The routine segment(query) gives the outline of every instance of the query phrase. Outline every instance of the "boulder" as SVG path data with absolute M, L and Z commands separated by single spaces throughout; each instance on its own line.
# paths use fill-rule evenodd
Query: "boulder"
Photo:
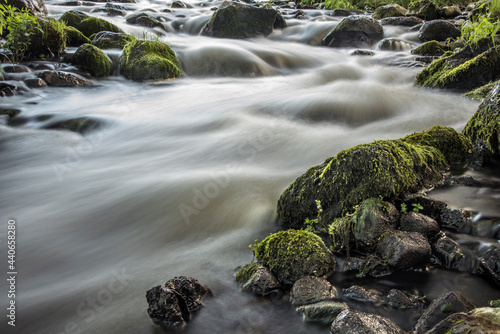
M 445 20 L 432 20 L 434 21 L 429 21 L 423 24 L 419 31 L 419 39 L 426 42 L 427 41 L 437 40 L 438 41 L 444 41 L 449 38 L 455 38 L 461 36 L 461 31 L 450 22 Z
M 123 49 L 127 43 L 135 41 L 137 39 L 133 36 L 122 33 L 111 32 L 107 31 L 103 31 L 96 34 L 93 39 L 91 43 L 95 46 L 101 49 Z
M 477 333 L 480 334 L 493 334 L 500 333 L 500 308 L 481 307 L 483 308 L 478 308 L 466 313 L 455 313 L 440 322 L 425 334 L 440 334 L 444 333 L 463 334 Z
M 396 231 L 394 232 L 388 232 L 381 236 L 377 246 L 377 253 L 392 266 L 401 270 L 407 270 L 419 267 L 425 264 L 430 259 L 431 253 L 431 247 L 426 239 L 422 234 L 415 232 Z
M 352 15 L 345 18 L 323 39 L 322 44 L 323 46 L 336 47 L 368 48 L 378 41 L 382 39 L 384 34 L 382 25 L 377 21 L 371 17 L 360 15 Z
M 325 279 L 323 278 L 312 276 L 308 276 L 300 279 L 295 282 L 290 293 L 290 300 L 292 304 L 296 306 L 316 303 L 322 301 L 337 298 L 338 296 L 337 290 Z
M 303 277 L 310 276 L 324 277 L 329 275 L 333 272 L 335 261 L 333 255 L 323 242 L 322 239 L 313 233 L 303 230 L 287 230 L 271 234 L 262 241 L 252 246 L 255 256 L 260 264 L 269 269 L 282 285 L 286 286 L 290 286 Z
M 66 47 L 66 40 L 64 26 L 59 22 L 51 18 L 37 18 L 35 22 L 38 26 L 32 30 L 33 34 L 29 36 L 30 41 L 26 53 L 26 57 L 31 58 L 38 58 L 53 57 L 59 55 Z
M 262 266 L 258 266 L 254 272 L 247 281 L 243 283 L 242 287 L 242 291 L 247 293 L 251 293 L 256 295 L 263 296 L 268 294 L 272 291 L 279 289 L 280 286 L 277 280 L 268 269 Z
M 418 321 L 415 327 L 414 334 L 421 334 L 425 333 L 431 329 L 437 324 L 452 314 L 460 312 L 468 312 L 475 308 L 467 299 L 457 292 L 448 292 L 432 301 L 428 309 L 423 314 Z
M 407 9 L 402 6 L 398 4 L 389 4 L 383 6 L 377 7 L 375 11 L 372 16 L 373 18 L 378 20 L 390 17 L 398 17 L 405 16 L 407 11 Z
M 147 312 L 154 323 L 163 327 L 168 330 L 182 330 L 191 319 L 193 314 L 203 306 L 202 302 L 205 297 L 209 297 L 213 295 L 211 289 L 203 285 L 197 280 L 190 277 L 180 276 L 168 281 L 162 286 L 156 286 L 147 291 L 146 296 L 148 304 Z
M 423 24 L 425 21 L 415 16 L 410 16 L 406 17 L 401 16 L 397 17 L 387 17 L 385 18 L 380 20 L 381 25 L 397 25 L 401 26 L 412 27 L 421 24 Z
M 120 58 L 120 66 L 121 72 L 126 78 L 137 81 L 152 80 L 160 80 L 176 78 L 180 77 L 182 73 L 180 69 L 177 57 L 169 45 L 161 42 L 141 40 L 136 40 L 125 45 L 123 52 Z
M 487 96 L 481 104 L 476 112 L 467 123 L 463 131 L 464 134 L 474 142 L 476 146 L 485 148 L 491 154 L 500 154 L 500 84 L 497 84 Z
M 286 27 L 286 22 L 277 10 L 268 8 L 260 8 L 235 2 L 225 1 L 215 12 L 203 30 L 202 35 L 213 37 L 224 38 L 242 39 L 256 37 L 261 35 L 266 36 L 273 32 L 274 29 L 281 29 Z
M 367 288 L 357 285 L 355 285 L 348 288 L 342 290 L 343 297 L 349 299 L 367 303 L 367 302 L 374 303 L 378 301 L 381 295 L 381 293 L 377 291 L 373 290 L 368 290 Z
M 331 333 L 336 334 L 404 334 L 405 332 L 389 319 L 381 316 L 349 309 L 340 313 L 331 325 Z
M 457 6 L 444 6 L 441 8 L 442 12 L 442 16 L 445 18 L 454 18 L 462 14 L 462 13 L 459 7 Z
M 425 56 L 442 56 L 445 52 L 446 51 L 444 46 L 436 40 L 432 40 L 424 43 L 411 51 L 412 54 L 420 55 Z
M 303 313 L 305 323 L 306 322 L 311 322 L 332 323 L 340 313 L 348 309 L 348 305 L 344 302 L 328 301 L 322 301 L 317 303 L 300 306 L 296 310 Z
M 79 75 L 72 73 L 61 71 L 44 70 L 38 73 L 37 72 L 37 76 L 45 81 L 49 86 L 62 87 L 90 86 L 94 85 L 92 82 Z
M 68 26 L 74 27 L 78 29 L 79 26 L 81 22 L 85 19 L 89 17 L 89 15 L 81 11 L 73 10 L 71 10 L 66 12 L 60 17 L 59 21 L 63 23 Z
M 425 236 L 430 240 L 434 239 L 440 232 L 440 228 L 437 222 L 433 219 L 423 214 L 411 211 L 403 214 L 400 220 L 400 227 L 402 231 L 418 232 Z
M 91 43 L 90 39 L 84 35 L 77 29 L 71 26 L 64 26 L 64 31 L 65 33 L 67 46 L 74 47 L 78 47 L 86 43 Z
M 277 207 L 278 223 L 283 228 L 303 228 L 305 219 L 316 219 L 318 215 L 316 201 L 321 201 L 322 211 L 320 215 L 321 220 L 327 222 L 353 211 L 354 206 L 369 198 L 395 198 L 407 193 L 415 193 L 422 189 L 439 183 L 442 179 L 442 174 L 449 166 L 450 161 L 459 161 L 467 158 L 473 146 L 468 139 L 451 128 L 435 127 L 430 130 L 414 134 L 398 140 L 378 141 L 373 143 L 361 145 L 342 151 L 322 164 L 311 168 L 293 182 L 283 193 L 279 199 Z
M 469 210 L 453 208 L 445 208 L 440 215 L 439 220 L 439 224 L 441 227 L 449 229 L 457 232 L 464 233 L 470 233 L 473 217 L 473 213 Z
M 432 244 L 434 259 L 435 263 L 444 267 L 447 269 L 451 269 L 464 272 L 478 273 L 480 264 L 476 254 L 471 250 L 459 244 L 454 240 L 446 236 L 443 235 Z
M 53 122 L 43 127 L 45 129 L 62 130 L 66 130 L 82 134 L 85 134 L 91 131 L 96 130 L 102 127 L 103 123 L 99 120 L 94 118 L 84 117 L 79 117 L 66 120 Z
M 103 19 L 95 17 L 89 16 L 88 14 L 75 10 L 71 10 L 63 14 L 59 20 L 64 23 L 68 26 L 72 26 L 82 32 L 86 37 L 90 38 L 92 35 L 102 31 L 107 31 L 123 33 L 123 31 L 115 25 Z
M 113 63 L 109 57 L 100 49 L 96 47 L 91 44 L 84 44 L 78 48 L 72 58 L 71 63 L 76 66 L 81 70 L 90 73 L 92 76 L 97 78 L 104 77 L 111 75 L 113 71 Z
M 385 298 L 384 303 L 394 308 L 401 309 L 418 309 L 422 305 L 422 301 L 419 297 L 412 295 L 400 290 L 395 289 L 391 289 Z
M 440 18 L 442 14 L 440 8 L 432 0 L 427 2 L 415 2 L 416 5 L 408 8 L 408 15 L 413 15 L 418 17 L 424 20 L 429 21 L 435 20 Z
M 125 18 L 127 23 L 130 24 L 138 25 L 151 28 L 155 27 L 159 27 L 163 28 L 163 26 L 161 22 L 151 16 L 149 13 L 145 12 L 137 12 L 139 13 L 135 13 L 131 14 Z
M 16 8 L 23 9 L 28 9 L 33 15 L 38 16 L 46 16 L 48 13 L 47 9 L 43 0 L 6 0 L 6 4 Z

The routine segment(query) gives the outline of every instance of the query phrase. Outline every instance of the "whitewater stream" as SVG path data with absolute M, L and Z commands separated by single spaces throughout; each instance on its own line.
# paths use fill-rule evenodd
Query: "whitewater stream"
M 192 276 L 211 287 L 215 294 L 185 330 L 189 333 L 329 333 L 329 326 L 304 324 L 301 316 L 283 299 L 262 300 L 240 293 L 233 281 L 234 269 L 253 260 L 248 245 L 278 229 L 275 223 L 277 198 L 285 188 L 310 167 L 349 147 L 382 139 L 394 139 L 441 124 L 461 130 L 480 104 L 453 93 L 414 87 L 414 76 L 421 70 L 407 45 L 419 45 L 415 32 L 403 27 L 385 26 L 385 37 L 397 37 L 407 41 L 398 52 L 376 50 L 373 57 L 351 56 L 353 49 L 337 49 L 318 46 L 322 38 L 342 19 L 322 10 L 307 10 L 305 19 L 293 19 L 293 9 L 283 10 L 289 27 L 264 38 L 245 40 L 214 39 L 198 35 L 220 2 L 186 2 L 193 8 L 171 8 L 171 1 L 140 0 L 135 4 L 119 4 L 133 11 L 148 10 L 164 17 L 165 27 L 159 39 L 169 44 L 177 54 L 184 74 L 179 80 L 139 84 L 117 76 L 95 81 L 95 88 L 43 88 L 31 95 L 1 98 L 1 107 L 17 107 L 28 121 L 17 127 L 6 126 L 6 118 L 0 122 L 0 243 L 2 257 L 0 271 L 7 273 L 7 220 L 15 221 L 17 234 L 16 327 L 8 326 L 5 318 L 8 286 L 5 278 L 0 281 L 3 319 L 0 326 L 1 333 L 164 333 L 148 317 L 145 291 L 178 275 Z M 500 291 L 484 278 L 432 268 L 428 273 L 404 274 L 365 283 L 384 289 L 417 290 L 431 299 L 446 291 L 459 290 L 477 306 L 484 306 L 489 299 L 500 298 Z M 50 17 L 59 18 L 66 10 L 77 9 L 113 22 L 128 33 L 153 38 L 154 30 L 126 24 L 124 17 L 91 11 L 106 5 L 61 6 L 62 1 L 46 1 Z M 42 129 L 48 122 L 84 116 L 100 120 L 101 127 L 84 135 L 67 131 Z M 491 215 L 500 215 L 496 198 L 480 196 L 474 188 L 452 199 Z M 410 330 L 417 318 L 392 314 L 390 310 L 375 307 L 368 311 L 390 316 L 405 330 Z M 338 274 L 334 282 L 339 288 L 350 285 Z M 109 51 L 116 60 L 118 51 Z

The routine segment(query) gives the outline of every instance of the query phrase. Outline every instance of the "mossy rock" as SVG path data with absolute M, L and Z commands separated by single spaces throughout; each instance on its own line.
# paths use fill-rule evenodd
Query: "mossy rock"
M 262 241 L 253 246 L 255 256 L 260 264 L 269 269 L 279 282 L 286 286 L 291 286 L 296 281 L 305 276 L 313 276 L 322 277 L 330 275 L 334 271 L 335 260 L 333 255 L 323 242 L 322 239 L 313 233 L 303 230 L 287 230 L 271 234 Z
M 322 164 L 311 168 L 287 188 L 280 197 L 277 208 L 279 226 L 286 228 L 302 228 L 305 219 L 315 219 L 318 215 L 316 201 L 320 200 L 322 207 L 321 222 L 333 222 L 333 220 L 353 211 L 354 206 L 369 198 L 382 198 L 393 199 L 409 193 L 415 193 L 427 187 L 435 186 L 442 181 L 442 173 L 449 168 L 449 161 L 455 161 L 459 155 L 468 153 L 472 145 L 452 128 L 436 127 L 429 130 L 397 140 L 379 141 L 369 144 L 359 145 L 353 148 L 342 151 Z
M 410 52 L 413 54 L 425 56 L 442 56 L 445 52 L 446 51 L 444 46 L 436 40 L 432 40 L 434 41 L 428 41 L 414 49 Z
M 496 85 L 500 83 L 500 80 L 496 80 L 498 81 L 491 82 L 478 88 L 472 90 L 466 93 L 463 95 L 471 99 L 478 100 L 483 100 L 493 89 Z
M 122 33 L 118 33 L 105 31 L 103 31 L 96 34 L 93 39 L 92 42 L 93 45 L 102 49 L 123 49 L 127 43 L 135 41 L 136 39 L 134 36 Z
M 486 148 L 490 153 L 496 154 L 500 154 L 500 84 L 497 84 L 481 104 L 476 112 L 468 122 L 463 130 L 463 134 L 469 138 L 474 143 L 478 146 Z
M 372 16 L 373 18 L 378 20 L 389 17 L 396 17 L 405 16 L 407 11 L 407 9 L 402 6 L 398 4 L 389 4 L 387 5 L 381 6 L 376 9 Z
M 79 69 L 88 72 L 93 76 L 97 78 L 101 77 L 105 77 L 111 75 L 113 71 L 113 64 L 110 58 L 100 49 L 96 47 L 91 44 L 82 44 L 76 51 L 72 58 L 71 64 L 76 65 Z
M 37 27 L 32 28 L 33 33 L 30 37 L 30 42 L 25 55 L 29 58 L 52 57 L 57 55 L 66 48 L 66 39 L 64 27 L 59 21 L 51 18 L 37 18 L 36 21 Z
M 90 39 L 88 38 L 84 35 L 77 29 L 71 26 L 65 26 L 64 29 L 65 34 L 66 38 L 66 42 L 67 46 L 76 47 L 78 47 L 83 44 L 90 43 L 91 43 Z
M 416 78 L 416 84 L 427 87 L 446 89 L 454 89 L 463 91 L 467 91 L 484 85 L 500 78 L 500 46 L 489 48 L 491 49 L 469 60 L 463 61 L 463 53 L 446 53 L 439 59 L 432 62 L 431 65 L 418 74 Z
M 247 264 L 244 266 L 239 268 L 236 274 L 235 279 L 236 283 L 242 285 L 248 282 L 252 276 L 256 273 L 258 266 L 256 263 L 252 262 L 252 263 Z
M 239 3 L 228 1 L 224 1 L 224 3 L 216 10 L 207 24 L 202 31 L 202 35 L 213 37 L 224 38 L 241 39 L 250 38 L 262 35 L 266 36 L 273 32 L 274 29 L 286 28 L 286 22 L 278 11 L 274 9 L 263 8 L 259 8 Z
M 79 29 L 81 22 L 85 19 L 89 17 L 89 15 L 83 12 L 75 10 L 71 10 L 66 12 L 60 17 L 59 21 L 65 24 L 65 25 L 73 27 Z
M 127 44 L 124 48 L 120 60 L 121 73 L 127 78 L 137 81 L 152 80 L 160 80 L 180 77 L 182 73 L 179 67 L 178 60 L 173 50 L 167 44 L 154 41 L 137 40 Z
M 92 35 L 102 31 L 107 31 L 123 33 L 123 31 L 115 25 L 103 19 L 95 17 L 88 17 L 80 22 L 78 29 L 86 36 L 90 38 Z

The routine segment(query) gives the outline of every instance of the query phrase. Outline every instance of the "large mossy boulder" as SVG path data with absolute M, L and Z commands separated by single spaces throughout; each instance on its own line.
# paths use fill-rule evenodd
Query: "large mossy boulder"
M 290 286 L 303 277 L 310 276 L 324 277 L 329 275 L 333 272 L 335 264 L 334 256 L 326 246 L 322 239 L 313 233 L 303 230 L 287 230 L 271 234 L 259 243 L 256 243 L 253 247 L 254 255 L 260 264 L 269 269 L 276 279 L 284 286 Z
M 240 39 L 250 38 L 258 36 L 266 36 L 273 32 L 274 29 L 280 29 L 286 27 L 286 22 L 278 11 L 274 9 L 256 7 L 235 2 L 225 1 L 215 12 L 203 30 L 202 35 L 213 37 Z
M 360 15 L 353 15 L 343 19 L 323 40 L 322 46 L 337 47 L 369 48 L 375 43 L 382 39 L 384 34 L 382 25 L 377 21 L 371 17 Z
M 472 58 L 468 57 L 463 50 L 455 53 L 446 53 L 440 58 L 434 61 L 426 68 L 416 76 L 416 84 L 426 87 L 446 89 L 453 89 L 463 91 L 471 90 L 484 85 L 500 78 L 500 46 L 493 47 L 482 53 Z
M 440 322 L 425 334 L 434 334 L 449 333 L 458 334 L 481 333 L 500 333 L 500 308 L 481 307 L 466 313 L 462 312 L 453 314 Z
M 425 56 L 442 56 L 445 52 L 446 51 L 444 46 L 436 40 L 432 40 L 425 43 L 412 50 L 411 53 L 413 54 Z
M 402 6 L 398 4 L 390 4 L 382 6 L 381 6 L 377 8 L 376 9 L 372 16 L 373 18 L 378 20 L 389 17 L 396 17 L 405 16 L 407 11 L 407 9 Z
M 377 141 L 373 143 L 361 145 L 342 151 L 322 164 L 311 168 L 287 188 L 280 197 L 277 208 L 279 226 L 286 228 L 303 228 L 305 219 L 315 219 L 318 215 L 316 200 L 320 201 L 322 206 L 321 221 L 331 223 L 335 219 L 353 211 L 354 206 L 369 198 L 384 198 L 393 199 L 409 193 L 414 193 L 427 187 L 434 186 L 442 181 L 442 173 L 457 159 L 464 162 L 470 155 L 473 146 L 468 139 L 451 128 L 437 126 L 429 130 L 411 135 L 399 140 Z
M 71 10 L 63 14 L 59 20 L 64 23 L 68 26 L 72 26 L 82 32 L 85 36 L 90 38 L 92 35 L 102 31 L 106 31 L 122 33 L 124 32 L 122 30 L 112 23 L 103 19 L 97 17 L 89 16 L 88 14 L 75 10 Z
M 104 77 L 111 75 L 113 71 L 113 63 L 109 57 L 100 49 L 96 47 L 91 44 L 82 44 L 76 51 L 72 58 L 71 63 L 76 66 L 81 70 L 85 71 L 91 74 L 92 76 L 97 78 Z
M 84 35 L 77 29 L 71 26 L 64 26 L 64 31 L 65 33 L 67 46 L 76 47 L 78 47 L 82 45 L 82 44 L 91 43 L 90 39 Z
M 496 154 L 500 154 L 500 84 L 497 84 L 489 94 L 483 101 L 476 112 L 468 122 L 462 132 L 474 143 L 478 146 L 485 148 L 491 153 Z
M 64 27 L 60 22 L 51 18 L 37 18 L 34 23 L 36 26 L 32 27 L 27 50 L 25 55 L 29 58 L 40 58 L 53 57 L 59 55 L 66 47 L 66 39 Z
M 165 43 L 155 41 L 137 40 L 126 44 L 120 59 L 120 64 L 121 72 L 126 78 L 137 81 L 170 79 L 180 77 L 182 73 L 179 67 L 179 63 L 174 51 Z

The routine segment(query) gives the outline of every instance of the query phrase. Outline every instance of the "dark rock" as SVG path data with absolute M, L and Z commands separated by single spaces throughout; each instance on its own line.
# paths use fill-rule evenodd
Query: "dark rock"
M 472 236 L 481 237 L 486 237 L 494 239 L 500 239 L 500 218 L 489 218 L 485 217 L 478 219 L 474 219 L 472 223 L 471 234 Z
M 62 130 L 67 130 L 81 134 L 85 134 L 91 131 L 101 128 L 103 124 L 100 120 L 92 118 L 86 117 L 80 117 L 67 120 L 54 122 L 44 126 L 45 129 Z
M 77 49 L 72 58 L 71 63 L 76 66 L 81 70 L 90 73 L 92 76 L 97 78 L 104 77 L 111 75 L 113 71 L 113 63 L 109 57 L 100 49 L 91 44 L 84 44 Z
M 359 268 L 359 272 L 356 276 L 361 278 L 369 275 L 373 277 L 381 277 L 393 274 L 394 272 L 394 267 L 390 266 L 388 262 L 384 259 L 374 254 L 371 254 L 365 258 L 361 264 Z
M 377 7 L 372 17 L 378 20 L 390 17 L 398 17 L 405 16 L 407 11 L 407 9 L 398 4 L 390 4 L 378 7 Z
M 247 293 L 251 293 L 256 295 L 263 296 L 268 294 L 272 291 L 279 289 L 280 286 L 277 280 L 268 269 L 262 266 L 259 266 L 254 273 L 248 280 L 247 282 L 242 285 L 242 291 Z
M 185 3 L 181 1 L 177 0 L 175 1 L 173 1 L 171 7 L 174 8 L 188 8 L 188 5 Z
M 299 305 L 311 304 L 330 299 L 333 299 L 338 297 L 337 291 L 326 279 L 312 276 L 308 276 L 300 279 L 295 282 L 290 293 L 290 300 L 292 304 L 296 306 Z
M 38 78 L 28 78 L 24 80 L 24 84 L 25 83 L 27 87 L 32 88 L 40 88 L 47 87 L 47 84 L 42 79 Z
M 479 262 L 476 255 L 469 249 L 461 246 L 457 242 L 446 236 L 441 236 L 432 246 L 433 250 L 434 260 L 438 264 L 448 269 L 452 269 L 460 271 L 478 273 L 479 271 Z
M 377 246 L 377 251 L 380 256 L 387 261 L 390 265 L 402 270 L 406 270 L 418 267 L 424 265 L 430 258 L 431 252 L 431 248 L 426 238 L 421 234 L 417 232 L 412 232 L 397 231 L 384 234 L 380 239 Z
M 472 224 L 473 214 L 470 210 L 461 209 L 448 208 L 442 211 L 439 218 L 439 223 L 441 227 L 449 229 L 457 232 L 466 233 L 470 233 Z
M 375 52 L 367 50 L 361 50 L 359 49 L 354 51 L 350 54 L 353 56 L 357 56 L 355 55 L 362 56 L 374 56 L 375 54 Z
M 17 64 L 9 64 L 7 65 L 3 65 L 1 69 L 3 73 L 22 73 L 31 72 L 28 66 Z
M 412 49 L 413 45 L 410 43 L 404 40 L 396 38 L 385 38 L 378 43 L 377 48 L 377 49 L 387 51 L 404 51 Z
M 77 29 L 71 26 L 65 26 L 64 28 L 65 34 L 67 38 L 67 46 L 75 47 L 79 47 L 83 44 L 91 42 L 89 38 L 88 38 L 81 32 Z
M 200 284 L 196 279 L 188 277 L 182 276 L 167 281 L 163 286 L 157 286 L 147 291 L 146 296 L 148 304 L 148 313 L 153 322 L 169 330 L 180 330 L 185 327 L 187 322 L 191 321 L 192 314 L 198 310 L 203 306 L 202 302 L 205 297 L 212 296 L 212 291 L 206 286 Z
M 393 322 L 386 318 L 381 316 L 348 309 L 339 314 L 331 326 L 331 333 L 340 334 L 404 334 L 404 331 Z
M 316 303 L 307 305 L 300 306 L 296 310 L 302 313 L 304 317 L 304 321 L 311 322 L 332 323 L 341 312 L 348 309 L 348 305 L 344 302 L 326 301 Z
M 484 307 L 475 309 L 467 313 L 456 313 L 451 315 L 439 323 L 425 334 L 443 334 L 447 333 L 460 334 L 481 334 L 500 333 L 500 309 Z
M 30 91 L 28 87 L 22 82 L 16 81 L 0 81 L 0 97 L 12 96 L 17 95 L 21 95 L 25 93 Z
M 420 29 L 418 37 L 423 41 L 430 41 L 435 40 L 440 41 L 444 41 L 449 38 L 455 38 L 461 35 L 461 31 L 448 21 L 444 20 L 434 20 L 424 23 Z
M 442 14 L 440 9 L 433 1 L 430 1 L 426 2 L 417 2 L 416 6 L 414 7 L 410 7 L 408 10 L 408 15 L 413 15 L 418 17 L 424 20 L 429 21 L 435 20 L 440 18 Z
M 7 4 L 12 6 L 13 7 L 21 9 L 28 9 L 33 15 L 38 16 L 44 16 L 48 15 L 48 13 L 47 9 L 43 0 L 7 0 Z
M 415 334 L 420 334 L 425 333 L 431 329 L 437 324 L 452 314 L 460 312 L 468 312 L 475 308 L 471 303 L 460 294 L 456 292 L 449 292 L 434 300 L 418 321 L 415 327 Z
M 371 302 L 373 303 L 378 301 L 381 295 L 381 293 L 377 291 L 373 290 L 369 290 L 361 286 L 355 285 L 348 288 L 346 288 L 342 290 L 343 297 L 346 298 L 362 302 Z
M 7 115 L 8 119 L 11 120 L 18 116 L 21 112 L 22 111 L 18 109 L 10 108 L 4 109 L 0 107 L 0 115 Z
M 352 15 L 342 20 L 323 40 L 322 43 L 323 46 L 336 47 L 344 47 L 367 48 L 371 47 L 375 43 L 383 38 L 383 26 L 377 21 L 370 17 L 359 15 Z
M 471 176 L 460 176 L 448 175 L 443 182 L 443 186 L 456 186 L 475 187 L 481 187 L 482 183 L 476 180 Z
M 411 16 L 407 17 L 386 17 L 379 21 L 382 25 L 397 25 L 401 26 L 412 27 L 424 23 L 424 20 L 415 16 Z
M 394 308 L 401 309 L 408 309 L 419 308 L 423 303 L 422 299 L 418 297 L 396 289 L 391 289 L 385 299 L 385 303 L 390 306 Z
M 60 22 L 50 18 L 37 18 L 36 21 L 40 27 L 33 30 L 33 34 L 30 38 L 30 42 L 25 55 L 28 58 L 45 58 L 54 57 L 60 54 L 66 47 L 66 40 L 64 27 Z
M 339 16 L 346 17 L 352 15 L 352 13 L 346 9 L 336 8 L 335 10 L 334 8 L 331 14 L 333 16 Z
M 159 27 L 163 28 L 163 26 L 160 21 L 152 17 L 149 13 L 144 12 L 140 12 L 138 13 L 134 13 L 126 17 L 126 22 L 129 24 L 133 24 L 151 28 L 155 27 Z
M 440 9 L 442 9 L 442 16 L 445 18 L 453 18 L 458 16 L 462 14 L 460 8 L 457 6 L 444 6 Z
M 440 233 L 440 229 L 438 223 L 433 219 L 423 214 L 411 211 L 403 214 L 400 220 L 400 227 L 402 231 L 418 232 L 425 236 L 430 240 L 434 238 Z
M 202 31 L 202 35 L 213 37 L 226 38 L 242 39 L 255 37 L 260 35 L 267 36 L 275 29 L 281 29 L 286 27 L 286 23 L 280 13 L 274 9 L 260 8 L 229 1 L 225 1 L 215 12 L 210 20 Z
M 92 42 L 93 45 L 101 49 L 112 49 L 114 48 L 119 49 L 123 49 L 127 43 L 132 42 L 136 40 L 134 36 L 121 33 L 110 32 L 106 31 L 103 31 L 96 34 L 93 39 Z
M 410 52 L 413 54 L 427 56 L 440 56 L 444 54 L 446 50 L 444 46 L 440 43 L 437 41 L 433 40 L 425 43 L 419 46 Z
M 92 82 L 79 75 L 67 72 L 59 71 L 52 71 L 48 70 L 37 73 L 37 76 L 46 82 L 49 86 L 62 87 L 88 86 L 94 85 Z

